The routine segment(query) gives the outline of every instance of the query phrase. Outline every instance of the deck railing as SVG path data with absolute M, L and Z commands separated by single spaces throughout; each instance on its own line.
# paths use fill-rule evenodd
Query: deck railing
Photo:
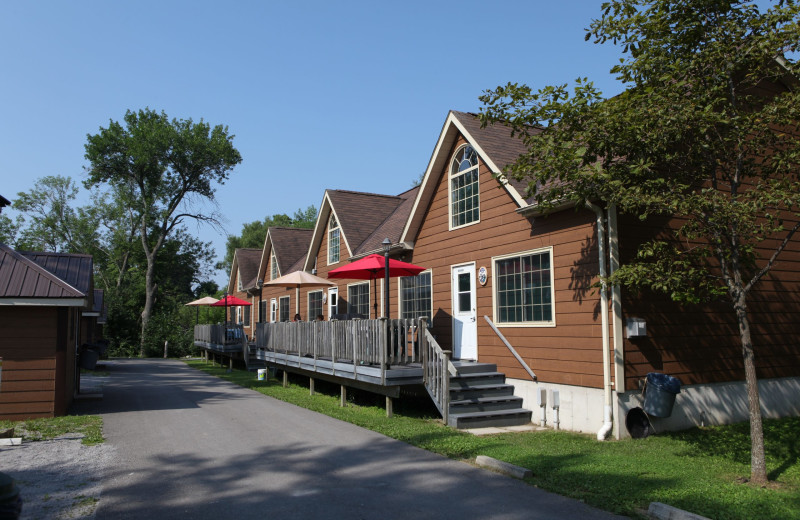
M 245 335 L 242 325 L 229 325 L 207 324 L 195 325 L 194 336 L 194 340 L 212 345 L 241 345 Z
M 338 321 L 257 323 L 256 328 L 256 347 L 283 353 L 327 359 L 358 364 L 402 365 L 422 362 L 419 332 L 425 327 L 421 319 L 380 319 L 378 320 L 346 320 Z
M 456 376 L 456 369 L 450 360 L 451 351 L 442 349 L 435 340 L 429 330 L 425 327 L 422 341 L 423 363 L 423 384 L 442 416 L 447 425 L 450 402 L 450 375 Z

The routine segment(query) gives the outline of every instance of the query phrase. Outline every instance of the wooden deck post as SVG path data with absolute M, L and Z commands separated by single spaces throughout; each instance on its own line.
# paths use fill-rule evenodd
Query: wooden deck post
M 340 385 L 340 407 L 344 407 L 346 406 L 347 398 L 347 391 L 346 386 L 342 385 Z
M 309 391 L 311 396 L 315 395 L 315 387 L 314 389 L 315 379 L 312 377 L 310 377 L 309 380 Z
M 232 355 L 229 359 L 229 371 L 232 371 L 232 365 L 233 359 Z
M 393 416 L 393 401 L 391 397 L 387 396 L 386 397 L 386 414 L 387 418 L 392 418 Z
M 282 385 L 284 388 L 288 387 L 288 372 L 285 370 L 283 370 L 283 380 Z

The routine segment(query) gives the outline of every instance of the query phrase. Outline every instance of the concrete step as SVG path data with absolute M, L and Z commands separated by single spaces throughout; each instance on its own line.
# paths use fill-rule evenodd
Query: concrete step
M 461 375 L 470 373 L 485 372 L 496 372 L 497 368 L 496 364 L 470 361 L 465 361 L 457 360 L 452 362 L 455 367 L 458 374 Z
M 490 397 L 509 396 L 513 395 L 514 388 L 513 385 L 502 383 L 490 383 L 488 384 L 476 384 L 469 387 L 450 388 L 450 396 L 451 402 L 484 397 Z
M 522 409 L 515 409 L 513 410 L 502 410 L 478 412 L 472 412 L 457 414 L 450 414 L 448 420 L 448 425 L 460 429 L 507 426 L 515 426 L 527 424 L 531 421 L 531 411 Z
M 511 396 L 479 397 L 463 400 L 451 401 L 449 410 L 450 414 L 459 414 L 471 412 L 519 409 L 521 410 L 522 398 L 513 395 Z
M 467 373 L 450 378 L 450 389 L 462 389 L 469 388 L 476 385 L 499 384 L 505 383 L 505 376 L 503 373 L 492 371 L 494 372 L 485 372 Z

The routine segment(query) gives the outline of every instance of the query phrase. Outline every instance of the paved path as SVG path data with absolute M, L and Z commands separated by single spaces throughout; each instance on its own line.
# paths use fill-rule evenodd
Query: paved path
M 101 402 L 80 404 L 82 410 L 103 414 L 107 441 L 116 447 L 118 458 L 110 469 L 96 514 L 98 520 L 132 518 L 150 520 L 164 518 L 221 519 L 277 518 L 282 519 L 530 519 L 571 518 L 604 519 L 618 518 L 575 501 L 551 494 L 510 478 L 436 455 L 381 435 L 259 394 L 197 371 L 177 361 L 145 360 L 108 361 L 110 376 Z

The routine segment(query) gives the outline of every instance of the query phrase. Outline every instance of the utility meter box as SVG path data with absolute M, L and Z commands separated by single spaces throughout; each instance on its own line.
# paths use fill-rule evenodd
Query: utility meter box
M 647 335 L 646 330 L 646 323 L 644 319 L 638 318 L 626 318 L 626 334 L 628 338 L 644 337 Z

